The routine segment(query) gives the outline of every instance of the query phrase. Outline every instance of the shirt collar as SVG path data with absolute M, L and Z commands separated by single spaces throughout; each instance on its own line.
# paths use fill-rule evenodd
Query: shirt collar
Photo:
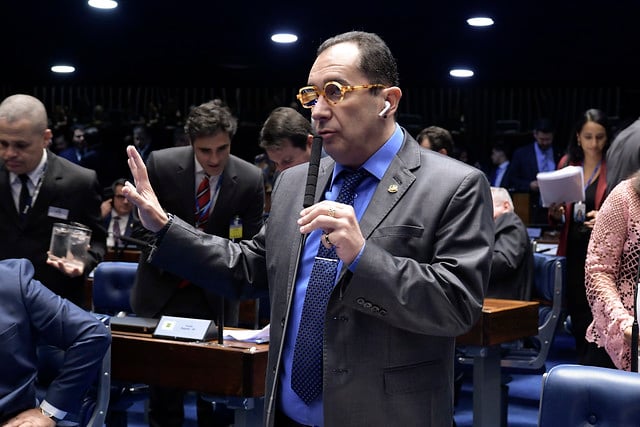
M 35 185 L 37 184 L 44 173 L 48 157 L 46 149 L 43 149 L 43 154 L 39 163 L 33 170 L 27 173 L 31 182 Z M 19 180 L 18 175 L 13 172 L 10 172 L 10 179 L 13 183 L 15 180 Z

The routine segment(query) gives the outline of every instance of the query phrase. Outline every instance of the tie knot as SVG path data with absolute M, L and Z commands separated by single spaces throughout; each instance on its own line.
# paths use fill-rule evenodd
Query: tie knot
M 342 186 L 339 193 L 336 201 L 340 203 L 348 204 L 352 205 L 354 201 L 355 195 L 355 191 L 358 186 L 369 174 L 366 170 L 362 169 L 355 170 L 357 171 L 347 170 L 340 173 L 343 178 Z
M 341 174 L 344 180 L 344 184 L 342 185 L 356 186 L 369 175 L 368 171 L 364 169 L 359 169 L 354 171 L 352 170 L 342 170 Z
M 29 176 L 26 174 L 21 174 L 18 176 L 19 178 L 23 185 L 24 184 L 28 183 L 29 179 Z

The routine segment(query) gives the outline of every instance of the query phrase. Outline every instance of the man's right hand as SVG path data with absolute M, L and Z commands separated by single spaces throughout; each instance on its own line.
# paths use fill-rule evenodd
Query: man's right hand
M 141 222 L 144 227 L 153 232 L 157 232 L 163 228 L 169 220 L 168 216 L 162 208 L 150 184 L 146 167 L 138 152 L 134 146 L 127 146 L 128 164 L 133 177 L 135 185 L 127 181 L 123 189 L 123 195 L 133 204 L 138 208 L 139 217 Z

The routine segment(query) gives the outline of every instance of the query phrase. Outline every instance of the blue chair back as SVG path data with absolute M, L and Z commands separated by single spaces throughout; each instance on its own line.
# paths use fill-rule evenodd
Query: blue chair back
M 579 426 L 620 427 L 640 425 L 640 374 L 626 371 L 591 366 L 573 365 L 557 365 L 544 374 L 540 401 L 538 427 Z
M 94 272 L 92 295 L 93 303 L 93 309 L 95 312 L 115 315 L 120 312 L 131 313 L 132 309 L 130 303 L 130 295 L 135 279 L 138 263 L 117 261 L 108 261 L 99 263 Z

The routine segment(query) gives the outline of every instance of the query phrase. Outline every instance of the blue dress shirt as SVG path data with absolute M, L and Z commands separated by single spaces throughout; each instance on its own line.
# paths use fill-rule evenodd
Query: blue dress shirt
M 281 403 L 283 412 L 289 417 L 300 423 L 310 425 L 323 426 L 323 409 L 322 395 L 309 405 L 305 404 L 291 388 L 291 369 L 294 349 L 300 321 L 307 286 L 315 257 L 317 253 L 322 231 L 318 229 L 309 234 L 304 247 L 297 277 L 288 330 L 285 336 L 283 352 L 283 367 L 280 380 Z M 359 221 L 373 196 L 378 183 L 385 173 L 402 144 L 404 136 L 400 127 L 396 124 L 396 130 L 388 141 L 361 166 L 371 174 L 358 187 L 353 207 Z M 342 185 L 343 178 L 339 174 L 345 167 L 336 163 L 330 185 L 324 195 L 324 200 L 336 200 Z M 354 272 L 360 255 L 347 267 Z M 342 260 L 338 265 L 338 272 L 342 267 Z

